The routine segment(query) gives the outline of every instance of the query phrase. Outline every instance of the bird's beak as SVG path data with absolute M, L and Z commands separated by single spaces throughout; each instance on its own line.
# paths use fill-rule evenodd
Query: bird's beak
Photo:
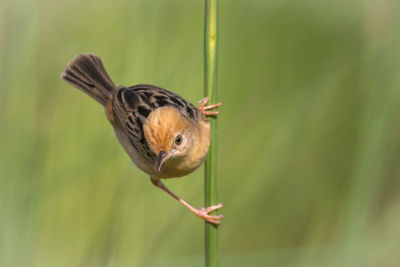
M 164 151 L 160 151 L 158 155 L 158 170 L 160 173 L 160 170 L 163 164 L 168 158 L 169 157 L 168 153 L 167 153 Z

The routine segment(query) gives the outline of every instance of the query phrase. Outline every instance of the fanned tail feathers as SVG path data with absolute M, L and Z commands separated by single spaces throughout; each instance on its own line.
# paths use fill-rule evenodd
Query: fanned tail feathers
M 100 58 L 96 55 L 87 53 L 77 55 L 67 67 L 61 76 L 64 80 L 71 84 L 75 87 L 81 90 L 93 98 L 102 105 L 106 105 L 107 101 L 111 99 L 113 92 L 116 88 L 116 86 L 108 75 Z

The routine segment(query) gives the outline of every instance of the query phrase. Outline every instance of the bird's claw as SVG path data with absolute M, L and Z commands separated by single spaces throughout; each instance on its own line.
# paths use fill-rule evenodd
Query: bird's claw
M 208 110 L 213 109 L 221 106 L 223 104 L 220 102 L 216 104 L 208 105 L 206 106 L 207 103 L 209 99 L 208 97 L 205 97 L 199 101 L 199 104 L 198 109 L 206 116 L 215 116 L 219 114 L 219 112 L 217 111 L 210 111 Z
M 223 205 L 222 203 L 218 203 L 220 204 L 210 206 L 210 207 L 205 208 L 201 208 L 197 210 L 196 215 L 205 220 L 213 224 L 218 225 L 220 224 L 220 220 L 223 219 L 224 216 L 222 214 L 216 215 L 211 215 L 207 214 L 222 207 Z

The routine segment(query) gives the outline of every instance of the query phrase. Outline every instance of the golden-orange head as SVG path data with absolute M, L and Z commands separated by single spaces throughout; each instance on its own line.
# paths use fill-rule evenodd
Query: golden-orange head
M 190 169 L 197 168 L 197 166 L 190 166 L 191 158 L 197 156 L 192 153 L 197 150 L 196 147 L 201 141 L 201 132 L 198 126 L 193 122 L 184 116 L 174 107 L 167 106 L 165 107 L 158 108 L 151 112 L 143 126 L 145 137 L 151 149 L 155 152 L 158 157 L 158 161 L 155 167 L 158 169 L 158 172 L 164 172 L 164 176 L 181 176 L 180 174 Z M 165 165 L 163 171 L 160 168 Z M 164 164 L 168 159 L 168 163 Z

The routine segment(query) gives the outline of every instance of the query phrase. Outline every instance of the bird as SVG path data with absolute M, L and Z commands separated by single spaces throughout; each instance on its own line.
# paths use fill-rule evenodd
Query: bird
M 108 74 L 100 57 L 92 53 L 83 53 L 77 55 L 67 66 L 61 75 L 62 79 L 91 97 L 104 107 L 106 117 L 113 127 L 117 139 L 136 166 L 144 172 L 150 175 L 150 179 L 153 184 L 167 193 L 199 217 L 212 224 L 219 225 L 224 215 L 211 215 L 210 213 L 221 208 L 224 204 L 220 203 L 204 208 L 195 208 L 176 195 L 164 185 L 161 179 L 182 177 L 188 175 L 200 166 L 206 158 L 210 144 L 210 123 L 207 117 L 216 116 L 220 113 L 214 109 L 220 107 L 222 103 L 207 105 L 209 99 L 206 97 L 200 100 L 197 107 L 177 94 L 157 86 L 146 84 L 141 84 L 128 87 L 124 86 L 116 86 Z

